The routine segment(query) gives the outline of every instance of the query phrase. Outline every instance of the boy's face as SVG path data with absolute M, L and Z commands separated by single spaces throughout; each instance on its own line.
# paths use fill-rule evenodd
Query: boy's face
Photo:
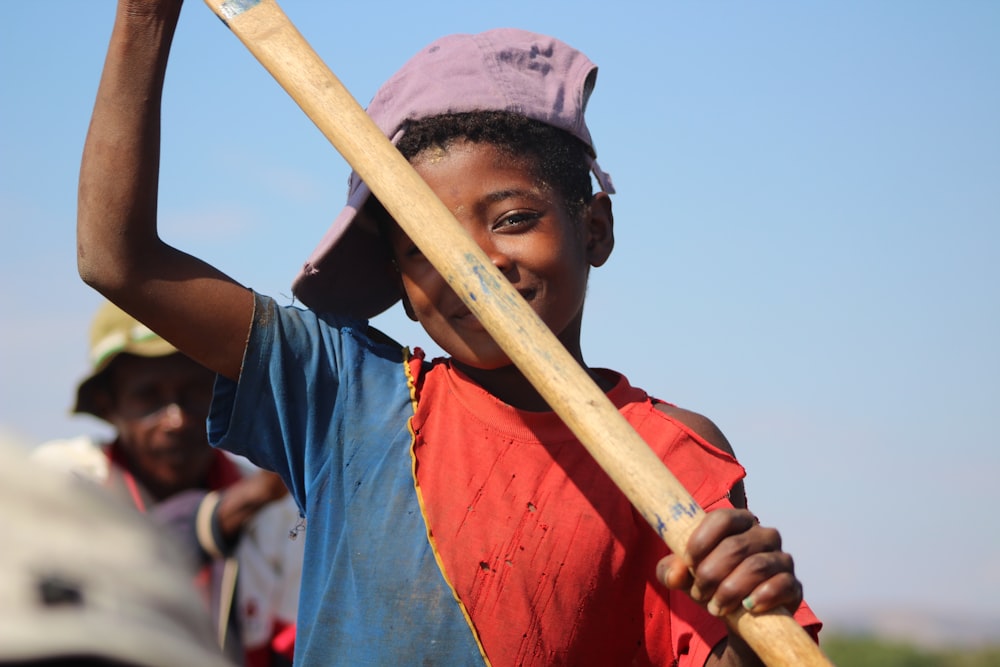
M 117 430 L 120 444 L 130 464 L 131 471 L 159 499 L 184 490 L 202 487 L 214 456 L 207 440 L 205 423 L 210 404 L 214 377 L 212 373 L 184 355 L 174 354 L 168 356 L 152 358 L 124 355 L 116 359 L 111 368 L 109 404 L 104 413 L 107 419 Z
M 582 220 L 571 219 L 559 194 L 538 180 L 523 161 L 515 161 L 489 144 L 465 142 L 454 143 L 447 151 L 427 150 L 412 160 L 414 167 L 490 259 L 569 350 L 579 358 L 579 333 L 589 268 L 602 264 L 610 253 L 612 240 L 610 200 L 599 194 Z M 390 241 L 404 291 L 404 304 L 409 315 L 418 321 L 439 346 L 460 363 L 490 371 L 512 363 L 480 323 L 408 237 L 397 226 L 392 226 Z

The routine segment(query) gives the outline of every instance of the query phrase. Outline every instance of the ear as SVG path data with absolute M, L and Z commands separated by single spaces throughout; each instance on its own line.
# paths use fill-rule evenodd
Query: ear
M 392 265 L 396 281 L 404 311 L 409 319 L 414 322 L 418 321 L 417 317 L 408 296 L 402 276 L 402 275 L 395 261 L 393 261 Z
M 407 316 L 411 321 L 415 322 L 419 321 L 417 317 L 408 298 L 407 292 L 403 289 L 401 293 L 401 302 L 403 306 L 405 312 Z
M 609 195 L 605 192 L 597 192 L 588 206 L 586 225 L 587 233 L 587 247 L 588 259 L 592 267 L 599 267 L 607 261 L 614 247 L 613 218 L 612 205 Z

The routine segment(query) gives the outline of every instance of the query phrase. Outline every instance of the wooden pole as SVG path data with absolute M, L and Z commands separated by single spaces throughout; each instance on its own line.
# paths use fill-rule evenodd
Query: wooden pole
M 573 432 L 608 475 L 675 554 L 684 552 L 688 537 L 704 516 L 702 509 L 494 265 L 304 39 L 274 0 L 205 0 L 213 10 L 290 95 L 367 184 L 387 210 L 480 321 L 504 351 Z M 759 615 L 740 610 L 725 619 L 769 667 L 832 665 L 810 637 L 783 608 Z

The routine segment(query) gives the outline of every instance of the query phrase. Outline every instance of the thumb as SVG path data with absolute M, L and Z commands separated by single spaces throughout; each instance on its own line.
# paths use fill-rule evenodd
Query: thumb
M 670 554 L 659 561 L 656 568 L 656 578 L 665 586 L 672 589 L 686 590 L 692 585 L 693 581 L 689 571 L 683 560 L 674 554 Z

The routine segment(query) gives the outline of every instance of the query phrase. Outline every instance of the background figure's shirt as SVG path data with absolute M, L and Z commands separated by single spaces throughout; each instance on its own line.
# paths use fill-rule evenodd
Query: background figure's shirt
M 235 546 L 224 544 L 214 513 L 218 500 L 214 493 L 225 489 L 256 470 L 221 451 L 217 451 L 203 488 L 184 491 L 158 502 L 129 472 L 126 458 L 117 443 L 102 443 L 85 435 L 72 439 L 51 441 L 34 448 L 32 458 L 50 468 L 91 481 L 105 488 L 112 496 L 146 514 L 158 525 L 162 526 L 190 557 L 197 587 L 207 603 L 219 642 L 233 661 L 246 667 L 275 667 L 290 663 L 294 646 L 295 620 L 303 551 L 302 542 L 289 539 L 289 532 L 301 523 L 294 501 L 287 496 L 264 507 L 248 522 Z
M 654 580 L 655 564 L 668 550 L 554 413 L 524 413 L 500 402 L 440 360 L 430 363 L 393 344 L 377 343 L 365 335 L 365 324 L 278 306 L 260 295 L 239 385 L 220 378 L 209 424 L 212 444 L 234 448 L 261 466 L 278 471 L 286 480 L 309 520 L 296 652 L 300 664 L 473 664 L 487 660 L 496 665 L 662 665 L 682 657 L 682 664 L 702 664 L 711 647 L 727 634 L 725 626 L 680 593 L 668 591 Z M 705 509 L 730 506 L 726 492 L 744 474 L 739 464 L 654 408 L 653 401 L 620 376 L 607 372 L 617 383 L 608 396 Z M 804 605 L 798 616 L 802 624 L 816 622 Z

